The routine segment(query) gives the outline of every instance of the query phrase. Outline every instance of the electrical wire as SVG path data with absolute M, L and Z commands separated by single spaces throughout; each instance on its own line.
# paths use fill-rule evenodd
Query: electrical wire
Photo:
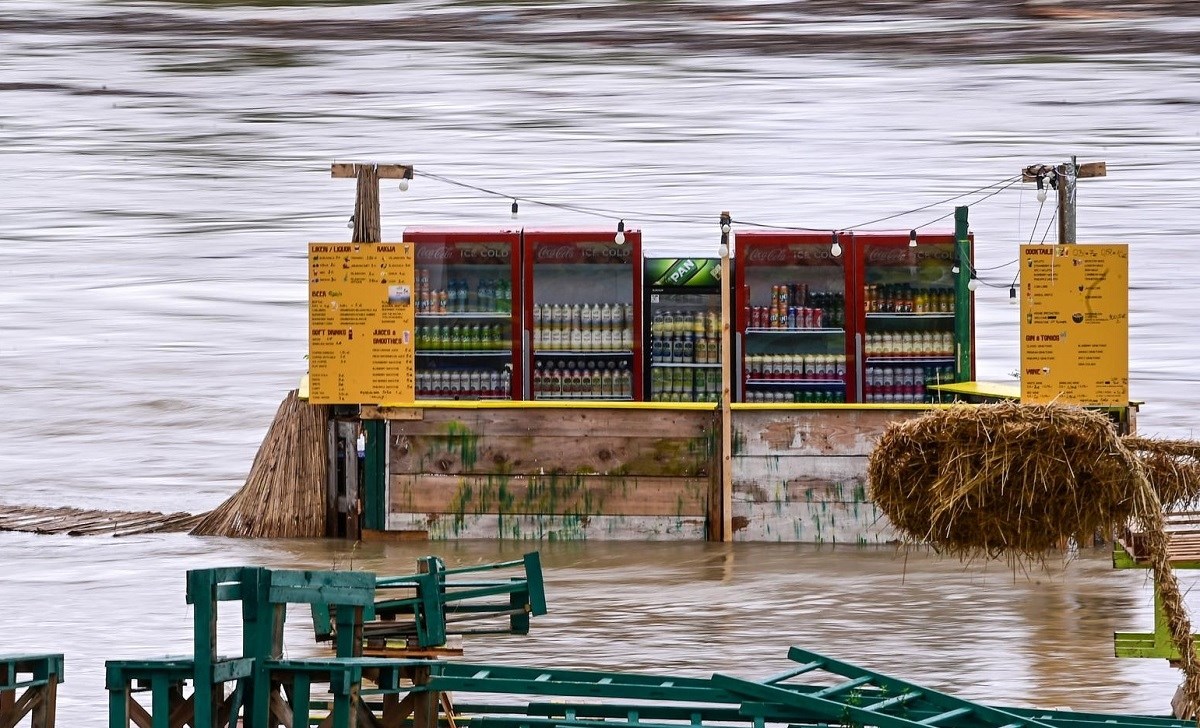
M 700 218 L 669 214 L 595 207 L 550 201 L 511 194 L 454 179 L 434 172 L 414 170 L 414 174 L 454 186 L 517 202 L 522 202 L 589 215 L 615 221 L 626 220 L 636 220 L 711 225 L 713 221 L 709 217 Z M 929 204 L 848 227 L 837 228 L 838 231 L 850 231 L 880 222 L 905 216 L 990 190 L 994 190 L 973 203 L 977 204 L 1011 187 L 1022 179 L 1020 174 L 985 186 L 964 192 Z M 731 223 L 747 227 L 808 232 L 832 232 L 834 229 L 779 225 L 740 219 L 731 219 Z M 950 217 L 955 211 L 916 226 L 912 229 L 920 229 Z
M 597 207 L 588 207 L 566 203 L 553 202 L 539 199 L 509 194 L 456 180 L 435 173 L 414 171 L 415 174 L 462 188 L 473 190 L 496 197 L 600 217 L 616 221 L 634 219 L 651 220 L 659 222 L 674 222 L 692 224 L 713 224 L 711 219 L 700 220 L 695 218 L 662 213 L 631 211 L 622 211 Z

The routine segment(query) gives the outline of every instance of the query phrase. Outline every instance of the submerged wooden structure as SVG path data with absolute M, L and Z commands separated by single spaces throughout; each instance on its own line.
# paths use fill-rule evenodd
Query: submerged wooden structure
M 732 405 L 730 436 L 732 453 L 727 466 L 721 460 L 721 411 L 712 404 L 444 402 L 417 407 L 362 407 L 361 416 L 366 438 L 363 527 L 365 538 L 478 538 L 566 540 L 579 539 L 776 541 L 861 544 L 894 542 L 898 536 L 866 496 L 866 461 L 874 444 L 889 423 L 922 415 L 928 405 Z
M 114 511 L 58 507 L 0 505 L 0 531 L 26 532 L 43 534 L 90 535 L 105 535 L 122 536 L 152 533 L 188 532 L 199 522 L 201 517 L 186 512 L 166 513 L 151 511 Z

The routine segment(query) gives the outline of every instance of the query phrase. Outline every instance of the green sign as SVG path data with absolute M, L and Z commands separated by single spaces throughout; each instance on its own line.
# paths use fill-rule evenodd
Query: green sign
M 715 258 L 688 258 L 684 259 L 648 258 L 645 262 L 645 279 L 651 287 L 682 287 L 695 288 L 716 287 L 720 285 L 720 260 Z

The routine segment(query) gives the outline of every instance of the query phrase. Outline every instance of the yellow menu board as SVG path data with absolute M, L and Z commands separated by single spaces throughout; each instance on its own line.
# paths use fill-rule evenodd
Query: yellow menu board
M 414 398 L 415 345 L 414 336 L 414 257 L 412 244 L 370 243 L 309 243 L 309 400 L 315 404 L 376 404 L 386 402 L 411 402 Z
M 1128 406 L 1128 246 L 1124 244 L 1072 244 L 1064 245 L 1021 245 L 1021 402 L 1041 404 L 1053 402 L 1078 405 Z

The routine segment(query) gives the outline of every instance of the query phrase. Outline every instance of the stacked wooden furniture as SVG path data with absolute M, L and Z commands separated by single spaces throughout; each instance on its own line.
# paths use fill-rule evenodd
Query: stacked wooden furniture
M 7 728 L 18 725 L 25 717 L 29 716 L 31 728 L 52 728 L 55 723 L 57 685 L 63 681 L 63 654 L 0 654 L 0 726 Z

